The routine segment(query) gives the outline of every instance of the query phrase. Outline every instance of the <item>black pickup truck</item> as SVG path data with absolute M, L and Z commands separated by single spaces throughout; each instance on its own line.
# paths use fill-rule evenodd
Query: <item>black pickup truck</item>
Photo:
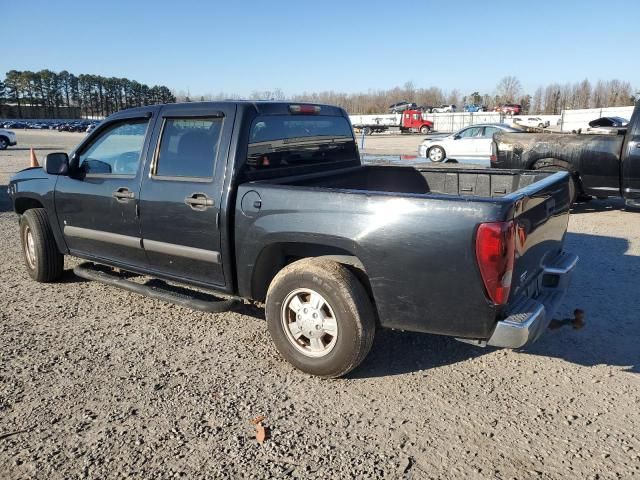
M 602 198 L 612 196 L 622 196 L 629 206 L 637 208 L 640 204 L 640 102 L 635 108 L 625 134 L 560 134 L 498 133 L 494 135 L 493 150 L 491 158 L 492 167 L 509 169 L 567 171 L 572 175 L 572 195 L 574 199 L 581 196 L 587 199 L 591 196 Z
M 397 167 L 362 165 L 347 113 L 338 107 L 269 102 L 222 102 L 151 106 L 122 111 L 106 119 L 71 153 L 49 153 L 43 165 L 16 173 L 8 188 L 18 215 L 25 263 L 31 278 L 43 282 L 55 281 L 62 274 L 64 254 L 88 260 L 74 269 L 76 274 L 205 311 L 219 311 L 242 299 L 264 302 L 268 328 L 279 353 L 299 369 L 329 378 L 345 374 L 365 359 L 378 327 L 442 334 L 480 345 L 518 348 L 540 336 L 564 291 L 578 257 L 562 251 L 570 207 L 569 174 L 561 173 Z

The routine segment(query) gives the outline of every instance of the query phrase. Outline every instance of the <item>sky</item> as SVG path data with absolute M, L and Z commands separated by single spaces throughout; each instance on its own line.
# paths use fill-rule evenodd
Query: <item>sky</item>
M 188 92 L 193 96 L 219 93 L 248 95 L 252 92 L 279 88 L 289 95 L 305 92 L 332 90 L 349 93 L 391 88 L 412 81 L 417 88 L 436 86 L 448 91 L 491 93 L 502 76 L 516 75 L 527 93 L 549 83 L 619 78 L 630 82 L 635 90 L 640 89 L 640 64 L 637 51 L 640 11 L 640 1 L 590 0 L 433 1 L 423 0 L 414 2 L 341 0 L 291 1 L 266 0 L 216 1 L 115 0 L 106 2 L 86 1 L 0 0 L 0 10 L 7 14 L 0 25 L 0 77 L 9 70 L 67 70 L 76 74 L 86 73 L 129 78 L 151 85 L 165 85 L 173 90 Z

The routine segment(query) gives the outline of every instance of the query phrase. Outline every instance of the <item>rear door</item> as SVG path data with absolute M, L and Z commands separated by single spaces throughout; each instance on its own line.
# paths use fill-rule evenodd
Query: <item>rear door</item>
M 181 278 L 196 283 L 221 287 L 225 285 L 221 251 L 221 235 L 219 225 L 220 208 L 226 163 L 236 109 L 235 105 L 219 105 L 213 108 L 204 104 L 185 109 L 184 105 L 170 105 L 162 107 L 152 138 L 152 145 L 156 146 L 150 153 L 142 183 L 140 203 L 143 244 L 151 269 L 166 276 Z
M 148 147 L 148 132 L 152 127 L 151 112 L 138 111 L 129 117 L 123 116 L 104 125 L 84 144 L 72 156 L 72 175 L 58 177 L 55 195 L 55 203 L 58 220 L 68 246 L 73 254 L 100 259 L 125 265 L 142 266 L 147 262 L 141 245 L 140 226 L 137 209 L 142 168 L 140 164 Z

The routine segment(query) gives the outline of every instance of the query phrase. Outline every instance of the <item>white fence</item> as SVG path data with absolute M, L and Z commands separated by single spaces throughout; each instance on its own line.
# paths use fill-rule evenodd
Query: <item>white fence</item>
M 568 110 L 563 110 L 560 120 L 561 132 L 572 132 L 580 129 L 585 130 L 589 127 L 588 123 L 601 117 L 614 116 L 621 117 L 629 120 L 634 108 L 632 105 L 625 107 L 612 107 L 588 109 Z

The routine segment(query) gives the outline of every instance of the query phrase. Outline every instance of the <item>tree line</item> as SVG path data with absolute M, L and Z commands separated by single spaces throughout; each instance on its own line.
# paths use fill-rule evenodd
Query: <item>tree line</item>
M 386 111 L 391 104 L 402 101 L 410 101 L 422 106 L 439 106 L 445 104 L 456 104 L 461 111 L 463 104 L 473 104 L 482 105 L 491 110 L 506 103 L 522 104 L 524 113 L 549 114 L 558 114 L 564 109 L 596 108 L 632 105 L 636 99 L 630 82 L 615 79 L 606 81 L 600 80 L 593 85 L 586 79 L 580 82 L 562 84 L 554 83 L 536 89 L 533 95 L 525 92 L 518 78 L 513 76 L 506 76 L 499 81 L 493 92 L 482 93 L 478 90 L 465 94 L 457 89 L 446 91 L 438 87 L 417 88 L 412 81 L 391 89 L 354 93 L 345 93 L 333 91 L 313 92 L 305 92 L 287 97 L 281 89 L 254 91 L 249 95 L 249 99 L 283 100 L 289 98 L 293 101 L 323 103 L 338 105 L 355 114 L 381 113 Z M 219 93 L 194 97 L 200 100 L 218 100 L 243 98 L 238 94 Z M 191 97 L 183 92 L 177 92 L 177 101 L 191 101 Z
M 58 117 L 61 107 L 77 107 L 82 117 L 104 117 L 122 109 L 158 103 L 171 103 L 177 100 L 167 86 L 149 86 L 130 79 L 87 74 L 76 75 L 67 71 L 56 72 L 46 69 L 35 72 L 12 70 L 6 73 L 4 80 L 0 81 L 0 103 L 15 104 L 18 116 L 22 116 L 22 107 L 29 106 L 41 107 L 51 119 Z

